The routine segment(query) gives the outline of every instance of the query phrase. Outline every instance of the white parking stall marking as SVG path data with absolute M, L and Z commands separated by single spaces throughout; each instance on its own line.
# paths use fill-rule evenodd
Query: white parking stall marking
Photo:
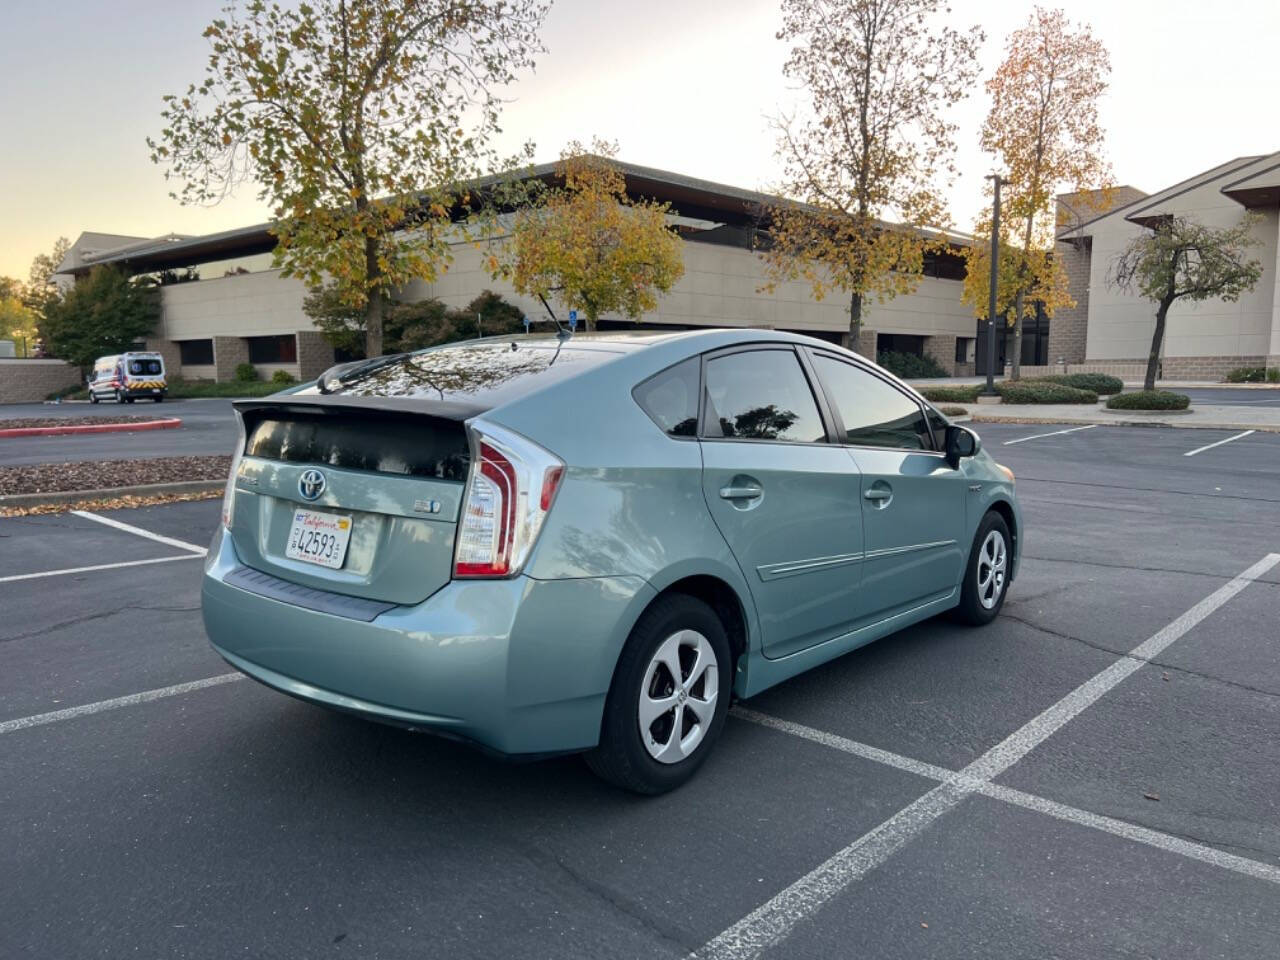
M 1014 439 L 1015 440 L 1004 441 L 1003 445 L 1012 445 L 1038 439 L 1072 433 L 1095 428 L 1099 424 L 1088 424 L 1082 426 L 1070 428 Z
M 55 570 L 6 576 L 0 577 L 0 583 L 4 583 L 51 577 L 154 564 L 188 560 L 200 559 L 200 555 L 192 553 L 184 555 L 146 559 Z
M 1189 457 L 1220 446 L 1225 444 L 1248 436 L 1255 433 L 1255 430 L 1251 429 L 1237 434 L 1214 443 L 1203 446 L 1184 453 L 1184 456 Z
M 973 789 L 982 795 L 1062 820 L 1094 829 L 1259 879 L 1280 885 L 1280 867 L 1231 854 L 1155 830 L 1087 811 L 988 781 L 975 780 Z M 731 713 L 735 717 L 913 774 L 938 781 L 964 782 L 960 773 L 796 723 L 736 706 Z
M 203 556 L 207 554 L 207 548 L 176 539 L 160 535 L 123 522 L 87 511 L 71 510 L 72 515 L 97 522 L 123 531 Z
M 970 795 L 1015 764 L 1080 713 L 1279 563 L 1280 552 L 1263 558 L 1108 667 L 1075 689 L 974 761 L 802 877 L 690 955 L 696 960 L 739 960 L 759 957 L 841 892 L 873 870 Z
M 38 726 L 181 695 L 199 690 L 245 679 L 245 675 L 238 673 L 227 673 L 203 679 L 59 710 L 7 721 L 0 722 L 0 735 Z

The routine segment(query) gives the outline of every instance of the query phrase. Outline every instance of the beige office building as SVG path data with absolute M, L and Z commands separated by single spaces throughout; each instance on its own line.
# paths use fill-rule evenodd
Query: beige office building
M 266 224 L 205 236 L 171 236 L 149 241 L 126 237 L 116 249 L 103 249 L 102 234 L 83 234 L 60 269 L 67 276 L 83 274 L 96 264 L 118 264 L 133 273 L 161 275 L 163 318 L 149 347 L 165 352 L 171 372 L 190 378 L 230 379 L 239 363 L 252 362 L 264 377 L 281 368 L 302 379 L 315 376 L 336 358 L 303 310 L 304 285 L 271 268 L 272 237 Z M 766 274 L 752 239 L 760 206 L 775 199 L 754 192 L 622 163 L 630 194 L 671 203 L 673 224 L 685 241 L 685 275 L 638 324 L 647 327 L 745 326 L 799 331 L 837 342 L 848 327 L 848 300 L 840 295 L 816 302 L 805 283 L 789 283 L 772 292 L 762 292 Z M 931 355 L 949 372 L 973 372 L 976 322 L 972 311 L 961 302 L 963 263 L 960 250 L 967 236 L 955 236 L 949 251 L 931 257 L 914 293 L 867 307 L 860 351 L 873 355 L 877 348 Z M 488 288 L 520 306 L 531 319 L 542 320 L 546 310 L 535 300 L 522 297 L 483 270 L 482 255 L 469 244 L 458 244 L 450 270 L 435 284 L 416 283 L 398 292 L 398 300 L 436 299 L 460 307 Z M 632 322 L 606 317 L 601 326 L 629 326 Z M 535 177 L 551 178 L 551 164 L 533 170 Z

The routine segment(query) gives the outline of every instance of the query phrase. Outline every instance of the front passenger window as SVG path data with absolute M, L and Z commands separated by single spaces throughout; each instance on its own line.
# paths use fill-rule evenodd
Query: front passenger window
M 920 406 L 916 401 L 887 382 L 853 365 L 823 354 L 816 354 L 813 359 L 823 384 L 843 423 L 844 441 L 851 445 L 919 450 L 934 450 L 929 427 Z

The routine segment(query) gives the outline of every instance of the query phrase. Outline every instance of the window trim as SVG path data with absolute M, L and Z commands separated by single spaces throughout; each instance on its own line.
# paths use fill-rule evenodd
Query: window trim
M 945 459 L 945 438 L 937 437 L 924 405 L 920 398 L 903 389 L 901 385 L 885 377 L 877 370 L 864 362 L 823 349 L 818 349 L 805 345 L 803 352 L 845 364 L 884 383 L 915 404 L 924 420 L 934 449 L 926 450 L 913 450 L 909 448 L 868 444 L 857 444 L 848 442 L 843 420 L 831 396 L 832 392 L 815 363 L 812 368 L 827 398 L 836 429 L 836 443 L 845 448 L 889 451 L 907 454 L 928 455 Z
M 773 341 L 762 341 L 735 345 L 701 353 L 699 405 L 697 439 L 701 442 L 723 442 L 761 444 L 779 444 L 789 446 L 815 446 L 820 444 L 831 445 L 833 438 L 833 426 L 822 390 L 818 388 L 796 344 Z M 765 351 L 788 352 L 795 358 L 815 404 L 825 436 L 822 440 L 812 441 L 715 436 L 707 435 L 708 392 L 707 387 L 707 367 L 710 361 L 740 353 Z

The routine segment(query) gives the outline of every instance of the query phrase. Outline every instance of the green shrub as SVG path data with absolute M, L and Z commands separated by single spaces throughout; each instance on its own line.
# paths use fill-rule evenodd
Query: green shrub
M 1266 377 L 1268 383 L 1280 383 L 1280 368 L 1271 368 L 1267 370 Z
M 1224 378 L 1224 382 L 1235 383 L 1263 383 L 1267 376 L 1266 367 L 1240 367 L 1229 371 Z
M 1005 404 L 1052 404 L 1097 403 L 1098 397 L 1094 392 L 1056 383 L 1032 380 L 998 382 L 995 387 Z
M 241 363 L 236 366 L 234 379 L 239 382 L 254 382 L 259 380 L 258 370 L 250 363 Z
M 1124 410 L 1128 409 L 1143 410 L 1180 410 L 1187 409 L 1191 399 L 1186 395 L 1161 390 L 1143 391 L 1117 394 L 1106 401 L 1107 409 Z
M 941 413 L 949 417 L 964 416 L 968 415 L 968 411 L 963 407 L 943 405 L 938 408 Z
M 919 391 L 926 399 L 933 403 L 973 403 L 984 388 L 982 385 L 950 386 L 939 385 L 922 387 Z
M 273 384 L 284 385 L 291 385 L 297 382 L 295 378 L 287 371 L 282 369 L 278 369 L 272 374 L 271 381 Z
M 1075 373 L 1067 374 L 1048 375 L 1031 379 L 1041 382 L 1049 382 L 1093 392 L 1099 395 L 1107 395 L 1120 393 L 1123 389 L 1123 381 L 1119 378 L 1101 373 Z
M 945 377 L 949 374 L 931 357 L 892 351 L 882 351 L 877 354 L 877 363 L 885 369 L 903 379 L 920 379 Z
M 238 381 L 218 382 L 207 380 L 185 380 L 178 378 L 169 378 L 168 397 L 175 399 L 218 397 L 238 398 L 267 396 L 280 390 L 282 385 L 269 381 Z

